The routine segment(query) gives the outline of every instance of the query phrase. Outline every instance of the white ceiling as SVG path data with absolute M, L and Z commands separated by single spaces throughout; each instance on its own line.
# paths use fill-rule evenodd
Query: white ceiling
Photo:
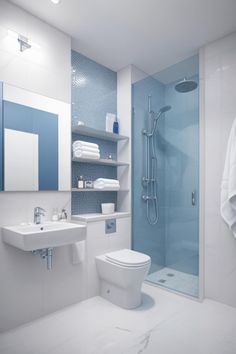
M 12 0 L 11 2 L 16 4 L 50 24 L 67 33 L 73 37 L 72 45 L 75 50 L 104 65 L 116 71 L 132 63 L 147 73 L 152 74 L 197 53 L 198 49 L 205 44 L 219 38 L 236 30 L 236 0 L 61 0 L 61 5 L 53 5 L 50 0 Z

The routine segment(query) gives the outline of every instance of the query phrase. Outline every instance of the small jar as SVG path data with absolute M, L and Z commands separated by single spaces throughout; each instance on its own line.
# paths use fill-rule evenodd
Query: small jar
M 88 189 L 93 188 L 93 182 L 90 180 L 86 181 L 85 182 L 85 188 Z

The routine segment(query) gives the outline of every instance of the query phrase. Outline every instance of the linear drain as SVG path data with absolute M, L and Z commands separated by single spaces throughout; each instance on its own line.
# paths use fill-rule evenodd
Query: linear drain
M 167 281 L 165 279 L 161 279 L 157 281 L 160 283 L 165 283 Z
M 174 277 L 176 275 L 172 273 L 167 273 L 167 276 L 170 277 Z

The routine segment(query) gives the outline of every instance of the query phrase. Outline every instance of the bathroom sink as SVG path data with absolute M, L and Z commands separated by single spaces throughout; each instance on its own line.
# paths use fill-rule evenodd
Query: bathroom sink
M 3 238 L 4 242 L 22 250 L 27 251 L 31 251 L 39 249 L 63 246 L 65 245 L 72 244 L 85 239 L 86 235 L 86 225 L 75 224 L 67 222 L 47 222 L 42 224 L 16 225 L 18 226 L 3 227 Z

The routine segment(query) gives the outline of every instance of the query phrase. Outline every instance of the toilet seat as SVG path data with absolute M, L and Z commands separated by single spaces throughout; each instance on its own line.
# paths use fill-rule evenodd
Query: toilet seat
M 150 263 L 150 257 L 147 255 L 128 249 L 123 249 L 121 250 L 112 252 L 105 254 L 106 259 L 110 262 L 121 266 L 131 268 L 135 268 L 142 267 Z

